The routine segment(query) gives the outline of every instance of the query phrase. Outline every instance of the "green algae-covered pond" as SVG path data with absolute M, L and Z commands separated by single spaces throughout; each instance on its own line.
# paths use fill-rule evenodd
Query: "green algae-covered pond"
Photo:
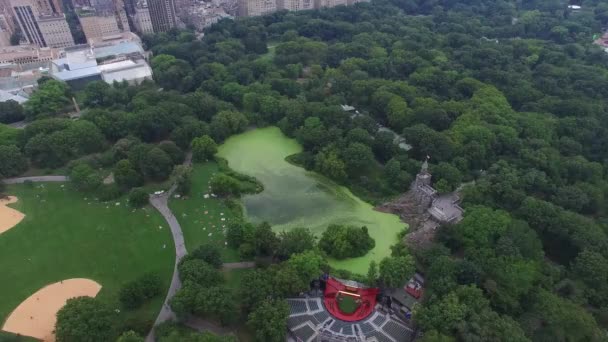
M 289 163 L 284 159 L 288 156 L 299 152 L 303 149 L 295 140 L 286 137 L 276 126 L 249 131 L 232 137 L 219 147 L 218 155 L 228 160 L 229 166 L 236 171 L 255 177 L 264 184 L 264 191 L 258 194 L 244 196 L 242 200 L 247 218 L 254 223 L 266 221 L 270 223 L 275 231 L 288 230 L 297 227 L 308 227 L 316 234 L 320 235 L 329 224 L 335 223 L 359 226 L 367 226 L 376 243 L 376 247 L 363 257 L 343 260 L 329 260 L 334 267 L 350 270 L 364 275 L 371 260 L 379 261 L 390 254 L 390 246 L 397 242 L 396 234 L 406 226 L 396 216 L 375 211 L 371 205 L 360 200 L 347 189 L 320 175 Z

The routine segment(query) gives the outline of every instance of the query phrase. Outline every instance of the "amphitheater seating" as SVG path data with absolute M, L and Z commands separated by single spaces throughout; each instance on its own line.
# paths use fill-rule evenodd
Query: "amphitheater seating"
M 308 300 L 308 306 L 310 311 L 315 311 L 319 310 L 319 305 L 317 301 L 315 300 Z
M 374 331 L 370 334 L 365 336 L 370 337 L 375 337 L 378 341 L 379 342 L 394 342 L 393 340 L 383 333 L 382 332 L 375 330 L 377 331 Z M 402 341 L 396 340 L 400 342 Z
M 330 316 L 327 312 L 328 311 L 322 311 L 315 314 L 314 315 L 315 319 L 321 323 L 325 322 Z
M 411 331 L 406 328 L 406 327 L 399 324 L 393 321 L 389 321 L 384 325 L 383 329 L 386 333 L 387 334 L 392 337 L 397 341 L 405 341 L 410 339 L 411 337 Z
M 343 321 L 332 315 L 326 308 L 324 304 L 320 304 L 319 298 L 298 299 L 288 299 L 291 313 L 288 322 L 288 328 L 295 337 L 302 341 L 307 341 L 316 336 L 322 341 L 328 342 L 410 342 L 414 340 L 413 331 L 397 319 L 375 310 L 368 317 L 358 321 L 352 322 Z
M 304 301 L 300 300 L 288 300 L 288 302 L 290 306 L 290 313 L 292 314 L 303 313 L 307 311 L 307 307 Z
M 301 340 L 306 341 L 316 334 L 318 333 L 312 328 L 306 325 L 294 331 L 294 334 L 300 338 Z

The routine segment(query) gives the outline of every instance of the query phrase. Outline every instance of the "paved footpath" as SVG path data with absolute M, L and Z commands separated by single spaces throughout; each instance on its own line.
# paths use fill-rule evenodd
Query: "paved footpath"
M 176 255 L 174 269 L 171 284 L 162 307 L 155 321 L 154 325 L 155 326 L 168 320 L 174 320 L 176 316 L 169 306 L 169 301 L 182 286 L 178 273 L 177 266 L 179 262 L 187 253 L 182 231 L 179 223 L 174 215 L 168 206 L 168 201 L 176 189 L 176 185 L 173 185 L 169 190 L 160 195 L 150 195 L 150 204 L 159 211 L 169 225 L 174 242 Z M 189 326 L 199 331 L 209 330 L 218 334 L 225 334 L 231 332 L 227 329 L 216 325 L 215 324 L 200 318 L 191 318 L 185 323 Z M 36 182 L 64 182 L 68 181 L 68 176 L 45 176 L 23 177 L 4 179 L 4 184 L 19 184 L 27 181 Z M 251 268 L 255 267 L 255 262 L 237 262 L 233 263 L 223 263 L 223 269 L 228 270 L 234 269 Z M 145 342 L 155 342 L 154 330 L 154 326 L 145 338 Z M 191 152 L 186 157 L 183 165 L 191 165 Z

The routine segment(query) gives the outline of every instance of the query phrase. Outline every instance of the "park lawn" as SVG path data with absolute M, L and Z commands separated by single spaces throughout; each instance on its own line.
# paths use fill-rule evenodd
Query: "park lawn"
M 211 243 L 220 247 L 222 252 L 223 262 L 232 262 L 239 261 L 238 251 L 225 246 L 225 237 L 222 230 L 226 228 L 231 220 L 237 219 L 237 214 L 232 210 L 226 206 L 223 200 L 209 196 L 208 198 L 204 198 L 204 194 L 210 194 L 208 184 L 213 175 L 218 172 L 218 165 L 214 162 L 208 162 L 194 164 L 192 174 L 192 188 L 190 196 L 186 199 L 172 197 L 169 202 L 169 206 L 180 224 L 183 232 L 187 250 L 192 251 L 200 245 L 204 243 Z
M 6 193 L 19 197 L 19 201 L 10 206 L 26 214 L 25 219 L 16 226 L 0 235 L 0 267 L 4 281 L 0 282 L 0 322 L 4 321 L 15 307 L 33 293 L 48 284 L 71 278 L 89 278 L 101 284 L 103 288 L 97 296 L 113 309 L 120 309 L 117 297 L 120 287 L 124 284 L 147 272 L 157 272 L 163 281 L 163 294 L 135 311 L 120 310 L 119 322 L 129 319 L 153 322 L 161 307 L 163 298 L 170 284 L 175 258 L 173 241 L 168 227 L 161 215 L 151 207 L 135 210 L 128 207 L 124 198 L 108 203 L 101 203 L 88 196 L 70 189 L 69 184 L 51 183 L 38 183 L 31 185 L 10 185 Z

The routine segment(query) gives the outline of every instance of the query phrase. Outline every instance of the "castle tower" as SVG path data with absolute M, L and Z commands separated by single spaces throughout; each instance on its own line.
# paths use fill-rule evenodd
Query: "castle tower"
M 436 194 L 436 190 L 431 187 L 431 175 L 428 171 L 428 157 L 423 163 L 420 172 L 416 176 L 416 178 L 412 185 L 412 190 L 416 201 L 419 205 L 419 210 L 423 212 L 430 207 L 434 198 Z

